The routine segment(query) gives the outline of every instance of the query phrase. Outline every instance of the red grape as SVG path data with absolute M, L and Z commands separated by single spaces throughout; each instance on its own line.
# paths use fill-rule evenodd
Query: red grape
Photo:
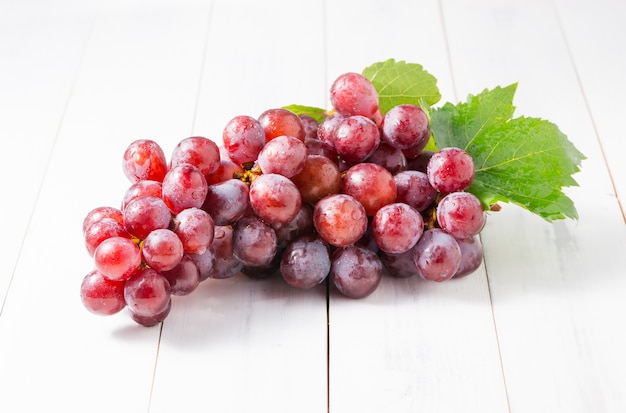
M 418 106 L 409 104 L 402 104 L 394 107 L 385 114 L 381 127 L 382 133 L 382 139 L 392 146 L 402 150 L 410 149 L 420 152 L 427 144 L 430 136 L 429 119 L 423 109 Z
M 85 234 L 88 228 L 94 223 L 104 218 L 111 218 L 123 225 L 124 223 L 123 214 L 121 210 L 117 208 L 105 206 L 101 206 L 93 209 L 86 215 L 83 221 L 83 234 Z
M 246 163 L 253 162 L 257 159 L 258 154 L 266 142 L 265 132 L 261 124 L 255 119 L 246 115 L 241 115 L 235 117 L 228 122 L 223 131 L 223 142 L 230 159 L 235 163 L 241 165 Z
M 259 116 L 258 120 L 264 131 L 266 142 L 269 142 L 277 137 L 286 135 L 291 136 L 303 142 L 306 134 L 301 118 L 293 112 L 283 108 L 273 108 L 265 111 Z
M 304 168 L 300 173 L 291 178 L 292 181 L 296 186 L 300 192 L 302 201 L 309 204 L 313 205 L 322 198 L 328 195 L 339 193 L 342 183 L 341 174 L 336 162 L 326 157 L 319 155 L 309 155 Z
M 373 163 L 359 163 L 349 168 L 344 177 L 342 187 L 342 192 L 352 196 L 362 204 L 368 216 L 372 216 L 383 206 L 395 202 L 397 195 L 397 188 L 391 173 L 381 166 Z
M 133 142 L 128 146 L 123 156 L 123 170 L 128 179 L 134 183 L 143 180 L 149 180 L 162 181 L 168 169 L 165 155 L 159 144 L 154 141 L 146 139 L 141 139 Z
M 358 73 L 350 72 L 343 74 L 336 78 L 331 87 L 330 92 L 331 103 L 338 113 L 344 116 L 362 115 L 368 118 L 373 118 L 379 110 L 378 98 L 378 94 L 375 88 L 369 79 Z
M 182 164 L 187 163 L 196 166 L 206 178 L 217 170 L 220 164 L 220 154 L 219 149 L 216 143 L 207 138 L 199 136 L 193 136 L 182 140 L 177 144 L 173 151 L 170 162 L 170 168 Z
M 124 237 L 111 237 L 101 242 L 94 252 L 94 261 L 96 269 L 103 275 L 112 280 L 127 280 L 137 269 L 141 264 L 141 253 L 140 249 L 131 239 Z
M 83 304 L 90 312 L 100 315 L 112 315 L 122 310 L 126 305 L 124 298 L 124 281 L 117 281 L 108 279 L 96 270 L 92 270 L 84 278 L 81 284 L 80 291 L 81 300 Z
M 120 237 L 131 238 L 131 235 L 126 230 L 122 224 L 112 218 L 103 218 L 98 221 L 94 222 L 87 230 L 84 237 L 85 241 L 85 245 L 89 255 L 92 256 L 100 243 L 106 239 L 116 236 Z
M 126 282 L 124 292 L 124 297 L 128 307 L 132 313 L 142 317 L 155 317 L 162 314 L 169 307 L 171 298 L 169 282 L 161 273 L 151 268 L 145 268 L 138 271 L 130 278 Z
M 289 178 L 299 173 L 305 166 L 307 155 L 307 147 L 303 141 L 291 136 L 284 135 L 276 137 L 267 143 L 260 152 L 257 159 L 257 163 L 261 170 L 264 174 L 273 173 L 279 174 Z
M 356 243 L 366 232 L 368 225 L 368 221 L 365 209 L 354 197 L 344 194 L 334 194 L 326 197 L 317 202 L 314 208 L 313 220 L 315 229 L 318 233 L 325 241 L 334 246 L 339 247 L 350 245 Z
M 204 176 L 199 169 L 192 165 L 188 164 L 182 164 L 173 167 L 168 171 L 163 181 L 162 192 L 163 199 L 173 214 L 177 214 L 184 209 L 192 207 L 200 208 L 204 203 L 208 189 L 208 185 Z
M 284 176 L 276 174 L 264 174 L 259 176 L 250 184 L 249 197 L 250 204 L 256 215 L 269 224 L 285 224 L 291 221 L 296 215 L 300 209 L 301 205 L 301 196 L 299 190 L 293 182 Z
M 380 133 L 376 124 L 365 116 L 355 115 L 346 118 L 340 121 L 335 127 L 333 133 L 333 139 L 334 147 L 340 157 L 348 162 L 359 162 L 363 161 L 373 154 L 380 144 Z
M 163 197 L 162 196 L 162 183 L 158 181 L 142 180 L 135 183 L 128 188 L 124 195 L 122 203 L 122 211 L 126 209 L 127 205 L 132 201 L 137 198 L 145 196 L 151 196 L 159 198 Z
M 445 196 L 438 204 L 436 213 L 438 222 L 441 228 L 456 238 L 470 238 L 479 233 L 482 229 L 485 223 L 485 214 L 480 200 L 474 195 L 468 192 L 452 192 Z
M 413 248 L 423 234 L 423 219 L 420 213 L 412 207 L 403 203 L 392 203 L 384 206 L 378 210 L 373 219 L 371 225 L 373 238 L 377 246 L 384 252 L 397 254 L 405 252 Z
M 202 254 L 211 246 L 214 236 L 214 222 L 210 214 L 203 210 L 198 208 L 188 208 L 177 214 L 174 219 L 174 231 L 181 241 L 183 246 L 184 252 L 188 254 Z
M 142 196 L 131 201 L 124 210 L 124 220 L 126 230 L 132 235 L 140 239 L 146 238 L 149 233 L 157 229 L 169 228 L 171 220 L 171 213 L 165 202 L 160 198 L 152 196 Z
M 429 181 L 434 188 L 439 192 L 445 194 L 453 192 L 466 190 L 472 183 L 475 174 L 473 161 L 470 155 L 461 149 L 452 147 L 442 149 L 432 155 L 428 163 L 427 170 Z
M 184 254 L 183 244 L 177 235 L 172 231 L 168 229 L 159 229 L 151 232 L 144 240 L 142 246 L 142 252 L 145 262 L 152 268 L 158 271 L 166 271 L 175 267 L 181 260 Z

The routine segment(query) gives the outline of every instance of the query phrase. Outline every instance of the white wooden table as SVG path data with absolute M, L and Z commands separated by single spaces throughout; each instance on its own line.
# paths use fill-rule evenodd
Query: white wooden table
M 626 3 L 620 0 L 417 0 L 239 1 L 217 0 L 0 0 L 0 286 L 0 412 L 171 412 L 626 412 L 626 225 L 626 127 Z M 566 191 L 576 204 L 581 219 L 550 224 L 511 204 L 490 216 L 481 237 L 485 248 L 484 265 L 472 276 L 442 284 L 386 277 L 374 295 L 359 301 L 326 294 L 325 287 L 299 292 L 277 279 L 255 282 L 242 276 L 205 282 L 191 295 L 175 301 L 170 316 L 163 324 L 149 329 L 134 324 L 125 312 L 103 319 L 84 310 L 78 294 L 81 278 L 93 267 L 82 241 L 81 223 L 85 213 L 95 206 L 117 204 L 128 184 L 121 170 L 121 156 L 128 143 L 137 138 L 154 138 L 168 152 L 184 137 L 201 134 L 219 142 L 225 122 L 237 114 L 259 115 L 265 109 L 296 103 L 327 108 L 329 83 L 342 72 L 355 71 L 388 58 L 420 63 L 438 78 L 444 101 L 456 102 L 485 88 L 519 82 L 516 114 L 547 118 L 556 123 L 588 158 L 576 178 L 580 186 Z

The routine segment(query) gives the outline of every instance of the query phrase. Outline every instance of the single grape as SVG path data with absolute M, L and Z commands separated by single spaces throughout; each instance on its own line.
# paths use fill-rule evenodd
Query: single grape
M 255 118 L 245 115 L 241 115 L 235 117 L 228 122 L 223 131 L 223 142 L 229 156 L 230 160 L 239 165 L 255 161 L 260 151 L 266 142 L 265 132 L 261 124 Z
M 413 207 L 420 212 L 424 211 L 434 203 L 438 192 L 431 186 L 426 173 L 413 170 L 407 170 L 394 175 L 394 179 L 397 189 L 397 202 L 403 202 Z
M 159 229 L 168 228 L 171 221 L 171 213 L 165 202 L 160 198 L 152 196 L 142 196 L 131 201 L 124 210 L 124 217 L 125 229 L 132 235 L 140 239 L 146 238 L 150 232 Z
M 161 273 L 151 268 L 145 268 L 138 271 L 126 281 L 124 292 L 124 297 L 130 311 L 134 314 L 144 317 L 155 317 L 163 313 L 170 304 L 171 295 L 169 282 Z
M 405 153 L 405 155 L 407 158 L 407 170 L 415 170 L 420 172 L 427 173 L 427 167 L 430 160 L 432 156 L 435 152 L 431 150 L 425 150 L 414 156 L 410 156 Z
M 306 138 L 304 142 L 307 148 L 307 155 L 317 155 L 324 156 L 328 158 L 333 161 L 337 160 L 338 155 L 334 147 L 327 143 L 319 139 L 315 138 Z
M 368 158 L 378 147 L 380 143 L 380 133 L 376 124 L 371 120 L 364 116 L 357 115 L 350 116 L 342 120 L 335 126 L 333 134 L 334 147 L 340 157 L 349 162 L 361 162 Z
M 317 132 L 319 125 L 316 119 L 308 115 L 301 114 L 299 117 L 304 129 L 305 135 L 305 139 L 312 138 L 317 139 Z
M 393 175 L 405 170 L 407 167 L 407 162 L 406 158 L 401 150 L 393 147 L 385 142 L 381 142 L 377 149 L 366 159 L 366 162 L 377 164 L 385 168 Z
M 210 278 L 211 273 L 216 265 L 216 260 L 215 243 L 213 243 L 211 247 L 201 254 L 188 254 L 188 256 L 192 258 L 198 270 L 199 274 L 199 281 L 201 282 L 209 278 Z
M 302 204 L 301 209 L 293 220 L 275 229 L 277 237 L 277 242 L 280 247 L 285 247 L 290 242 L 299 237 L 313 232 L 314 228 L 313 223 L 313 211 L 311 206 L 307 204 Z
M 83 234 L 85 234 L 88 228 L 94 223 L 104 218 L 111 218 L 123 225 L 124 223 L 123 214 L 121 210 L 117 208 L 105 206 L 100 206 L 102 207 L 97 207 L 88 212 L 83 221 Z
M 314 208 L 313 218 L 314 226 L 317 232 L 325 241 L 334 246 L 339 247 L 350 245 L 356 243 L 365 234 L 368 227 L 368 221 L 365 209 L 360 202 L 350 195 L 344 194 L 334 194 L 323 198 L 317 202 Z
M 95 250 L 99 245 L 104 240 L 115 236 L 129 238 L 132 236 L 127 232 L 123 225 L 113 218 L 103 218 L 89 226 L 84 236 L 85 245 L 89 255 L 93 257 Z
M 336 162 L 326 157 L 319 155 L 309 155 L 302 171 L 298 174 L 290 178 L 300 192 L 302 201 L 311 205 L 313 205 L 322 198 L 328 195 L 339 193 L 342 184 L 341 173 Z
M 177 144 L 172 153 L 170 161 L 170 168 L 178 165 L 187 163 L 196 166 L 206 178 L 215 172 L 219 166 L 221 158 L 219 149 L 216 143 L 206 137 L 198 136 L 192 136 L 182 140 Z
M 423 227 L 424 223 L 421 215 L 415 208 L 403 203 L 393 203 L 382 207 L 378 210 L 373 219 L 371 225 L 373 238 L 377 246 L 386 253 L 401 254 L 413 248 L 423 234 Z
M 461 264 L 454 276 L 456 279 L 470 274 L 477 270 L 481 265 L 483 257 L 483 251 L 481 243 L 477 235 L 469 238 L 459 239 L 456 240 L 461 250 Z
M 429 181 L 434 188 L 439 192 L 446 194 L 453 192 L 467 190 L 473 181 L 475 172 L 472 158 L 468 153 L 461 149 L 453 147 L 444 148 L 433 154 L 428 163 L 427 170 Z
M 200 282 L 200 275 L 199 270 L 194 261 L 189 255 L 184 255 L 178 264 L 173 268 L 166 271 L 162 271 L 162 275 L 167 279 L 170 285 L 170 294 L 177 296 L 182 296 L 187 295 L 194 291 L 198 286 Z
M 400 104 L 390 109 L 384 116 L 381 127 L 382 135 L 383 140 L 393 147 L 403 150 L 410 149 L 420 152 L 426 145 L 430 137 L 429 121 L 427 115 L 421 107 L 409 104 Z
M 137 269 L 141 264 L 141 253 L 140 249 L 131 239 L 124 237 L 111 237 L 101 242 L 94 252 L 94 258 L 95 268 L 103 275 L 109 279 L 114 280 L 127 280 Z
M 108 279 L 96 270 L 91 270 L 84 278 L 81 284 L 80 291 L 81 300 L 84 306 L 92 313 L 105 316 L 114 314 L 122 310 L 126 305 L 124 298 L 124 281 L 116 281 Z
M 163 180 L 167 171 L 167 163 L 165 155 L 159 144 L 152 140 L 146 139 L 140 139 L 131 143 L 124 152 L 122 165 L 123 171 L 129 180 L 134 183 L 143 180 L 154 180 L 159 182 Z
M 135 183 L 128 188 L 124 195 L 122 202 L 122 211 L 124 211 L 130 202 L 137 198 L 145 196 L 152 196 L 158 198 L 162 198 L 162 183 L 158 181 L 146 180 L 142 180 Z
M 242 268 L 243 264 L 233 253 L 233 230 L 232 226 L 216 226 L 214 234 L 214 240 L 211 249 L 214 253 L 215 257 L 215 261 L 213 266 L 208 273 L 205 278 L 221 279 L 230 278 L 239 272 Z M 200 279 L 204 279 L 205 275 L 203 272 Z
M 228 180 L 208 186 L 208 189 L 202 209 L 206 211 L 212 217 L 215 224 L 222 226 L 232 224 L 242 217 L 248 209 L 249 205 L 249 186 L 242 181 L 237 179 L 228 179 Z
M 331 103 L 337 112 L 345 116 L 361 115 L 369 118 L 373 118 L 379 110 L 378 93 L 370 80 L 358 73 L 348 72 L 337 77 L 331 86 L 330 93 L 330 97 Z
M 203 210 L 198 208 L 188 208 L 178 213 L 173 219 L 174 227 L 174 232 L 182 242 L 183 247 L 185 254 L 202 254 L 210 247 L 213 241 L 215 224 L 210 214 Z
M 259 176 L 251 183 L 249 191 L 249 202 L 255 214 L 264 221 L 270 224 L 285 224 L 291 221 L 296 215 L 300 209 L 302 200 L 299 190 L 293 182 L 284 176 L 276 174 L 264 174 Z
M 245 216 L 236 223 L 233 228 L 232 241 L 233 255 L 245 265 L 250 266 L 261 266 L 268 265 L 274 257 L 277 251 L 277 239 L 275 231 L 268 225 L 259 219 L 253 216 Z
M 280 269 L 282 276 L 287 283 L 293 287 L 305 289 L 311 288 L 319 284 L 325 280 L 329 273 L 331 264 L 330 259 L 330 250 L 328 246 L 321 238 L 312 235 L 308 235 L 299 238 L 288 244 L 282 256 L 280 264 Z
M 468 192 L 452 192 L 443 197 L 438 204 L 436 212 L 438 222 L 441 228 L 454 237 L 459 239 L 472 237 L 476 235 L 481 231 L 485 224 L 486 218 L 481 202 L 476 196 Z
M 168 229 L 159 229 L 151 232 L 144 240 L 142 244 L 142 251 L 143 257 L 147 265 L 158 271 L 166 271 L 175 267 L 181 260 L 184 254 L 183 244 L 177 235 L 172 231 Z
M 266 138 L 266 142 L 269 142 L 277 137 L 286 135 L 291 136 L 303 142 L 306 134 L 306 133 L 300 117 L 293 112 L 283 108 L 273 108 L 265 111 L 259 116 L 258 121 L 262 127 Z
M 208 185 L 211 185 L 223 182 L 231 179 L 237 174 L 241 174 L 245 171 L 241 166 L 233 162 L 229 159 L 221 159 L 218 167 L 214 173 L 210 175 L 206 178 Z
M 337 113 L 335 113 L 326 117 L 320 124 L 318 128 L 317 134 L 317 138 L 331 147 L 334 148 L 334 131 L 336 127 L 341 121 L 348 116 L 343 116 Z
M 171 299 L 170 299 L 165 309 L 159 313 L 154 315 L 146 316 L 137 314 L 130 311 L 130 315 L 132 320 L 141 325 L 147 327 L 151 327 L 156 325 L 165 320 L 169 314 L 171 309 Z
M 381 250 L 378 254 L 383 265 L 392 276 L 399 278 L 406 278 L 418 275 L 417 267 L 416 267 L 414 259 L 414 248 L 399 254 L 388 254 L 382 251 Z
M 291 136 L 283 135 L 274 138 L 265 145 L 258 155 L 257 163 L 263 173 L 268 174 L 273 173 L 282 175 L 289 178 L 299 173 L 304 168 L 307 157 L 307 148 L 303 140 Z
M 279 272 L 280 268 L 280 263 L 282 256 L 282 251 L 285 248 L 279 248 L 270 263 L 265 265 L 259 266 L 248 266 L 246 265 L 242 266 L 241 271 L 242 274 L 251 279 L 257 280 L 266 279 L 270 277 Z
M 460 267 L 461 257 L 461 250 L 456 240 L 449 234 L 438 228 L 435 228 L 425 231 L 413 250 L 414 261 L 420 276 L 425 279 L 440 282 L 447 280 L 453 277 Z
M 330 275 L 333 283 L 342 294 L 351 298 L 363 298 L 371 294 L 378 286 L 382 278 L 383 267 L 380 258 L 372 251 L 362 246 L 352 245 L 337 249 L 332 255 Z
M 395 202 L 397 195 L 397 189 L 393 177 L 389 171 L 379 165 L 371 163 L 361 163 L 350 167 L 344 176 L 342 187 L 342 192 L 351 196 L 358 200 L 363 206 L 368 216 L 372 216 L 383 206 Z
M 204 203 L 208 189 L 208 185 L 204 176 L 199 169 L 192 165 L 188 164 L 182 164 L 173 167 L 168 171 L 163 181 L 162 192 L 162 197 L 170 210 L 173 214 L 177 214 L 184 209 L 194 207 L 200 208 Z

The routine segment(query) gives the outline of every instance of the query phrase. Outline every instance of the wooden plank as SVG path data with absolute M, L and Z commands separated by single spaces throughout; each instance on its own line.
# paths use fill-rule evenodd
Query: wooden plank
M 0 153 L 4 156 L 0 166 L 3 191 L 0 214 L 4 219 L 0 248 L 2 255 L 0 262 L 0 311 L 11 280 L 37 195 L 45 172 L 50 152 L 60 124 L 95 12 L 95 1 L 68 1 L 66 10 L 50 3 L 38 4 L 35 8 L 32 1 L 14 2 L 0 2 L 0 88 Z
M 444 6 L 455 78 L 461 94 L 481 91 L 482 87 L 519 81 L 516 103 L 518 114 L 547 118 L 556 123 L 588 158 L 583 164 L 583 171 L 575 176 L 581 187 L 567 190 L 577 206 L 580 219 L 549 224 L 516 207 L 506 205 L 502 212 L 491 215 L 482 237 L 485 247 L 485 259 L 511 411 L 617 412 L 626 409 L 626 398 L 621 390 L 626 382 L 625 365 L 622 353 L 626 340 L 626 330 L 620 319 L 626 308 L 623 298 L 626 288 L 626 280 L 618 257 L 623 256 L 626 236 L 623 222 L 576 75 L 560 30 L 556 11 L 552 4 L 539 1 L 519 2 L 483 1 L 467 4 L 461 1 L 445 0 Z M 578 8 L 580 3 L 568 3 L 568 7 Z
M 196 411 L 245 412 L 256 411 L 297 412 L 318 412 L 327 410 L 326 290 L 324 284 L 309 291 L 300 291 L 290 287 L 277 275 L 269 280 L 251 280 L 240 274 L 227 280 L 208 280 L 189 296 L 176 300 L 174 309 L 164 324 L 150 408 L 151 412 Z M 293 103 L 324 107 L 325 90 L 324 39 L 323 9 L 321 1 L 304 4 L 282 0 L 258 2 L 214 1 L 210 22 L 203 75 L 193 133 L 209 137 L 220 143 L 223 128 L 232 117 L 243 114 L 258 117 L 264 110 Z
M 626 84 L 623 80 L 623 75 L 626 71 L 626 55 L 621 51 L 626 50 L 626 32 L 624 24 L 626 20 L 626 7 L 623 2 L 607 0 L 597 1 L 578 1 L 575 7 L 571 7 L 570 2 L 557 1 L 557 8 L 560 22 L 572 57 L 585 99 L 591 113 L 595 132 L 600 140 L 616 193 L 621 202 L 622 213 L 626 221 L 626 165 L 622 160 L 621 155 L 626 149 L 626 144 L 623 138 L 623 119 L 624 105 L 620 97 L 626 95 Z M 593 21 L 596 29 L 588 31 L 581 29 Z
M 23 412 L 59 410 L 104 412 L 117 411 L 147 411 L 161 328 L 146 328 L 136 325 L 125 312 L 103 319 L 88 313 L 80 302 L 79 289 L 82 278 L 93 267 L 84 249 L 81 228 L 84 215 L 98 205 L 119 205 L 124 192 L 129 185 L 120 167 L 123 150 L 133 139 L 150 137 L 162 142 L 167 153 L 175 142 L 189 133 L 200 75 L 203 44 L 209 5 L 203 1 L 152 1 L 136 0 L 102 2 L 70 101 L 66 110 L 51 160 L 0 322 L 0 410 Z M 89 18 L 89 13 L 70 16 L 76 19 Z
M 369 298 L 351 301 L 332 291 L 329 310 L 330 364 L 329 384 L 330 412 L 394 412 L 507 411 L 507 405 L 485 271 L 482 267 L 470 277 L 441 284 L 429 283 L 416 279 L 394 279 L 385 276 L 380 286 Z M 443 100 L 455 101 L 455 95 L 446 48 L 446 34 L 438 1 L 404 2 L 400 1 L 374 2 L 343 1 L 328 4 L 328 48 L 330 81 L 341 72 L 357 71 L 374 62 L 392 58 L 421 64 L 438 78 Z

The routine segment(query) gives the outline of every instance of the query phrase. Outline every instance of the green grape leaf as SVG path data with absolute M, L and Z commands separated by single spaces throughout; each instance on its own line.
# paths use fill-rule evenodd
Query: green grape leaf
M 563 187 L 578 186 L 572 175 L 580 170 L 581 161 L 585 158 L 558 128 L 555 124 L 543 119 L 528 117 L 513 118 L 514 109 L 513 98 L 517 84 L 504 87 L 497 87 L 474 96 L 469 95 L 467 101 L 455 105 L 448 102 L 441 107 L 431 109 L 431 127 L 436 148 L 453 147 L 462 148 L 472 156 L 476 170 L 474 182 L 468 191 L 474 193 L 486 207 L 500 201 L 514 203 L 540 216 L 549 222 L 553 220 L 578 217 L 574 204 L 562 191 Z
M 382 115 L 398 104 L 433 105 L 439 101 L 441 97 L 437 84 L 437 79 L 432 75 L 423 69 L 422 65 L 403 61 L 396 61 L 392 58 L 385 61 L 373 64 L 363 70 L 362 74 L 372 82 L 378 92 L 379 100 L 379 104 Z
M 322 122 L 328 115 L 328 113 L 326 109 L 319 108 L 310 106 L 299 105 L 295 104 L 292 104 L 287 106 L 283 106 L 283 108 L 291 111 L 299 115 L 306 115 L 310 116 L 315 119 L 318 123 Z

